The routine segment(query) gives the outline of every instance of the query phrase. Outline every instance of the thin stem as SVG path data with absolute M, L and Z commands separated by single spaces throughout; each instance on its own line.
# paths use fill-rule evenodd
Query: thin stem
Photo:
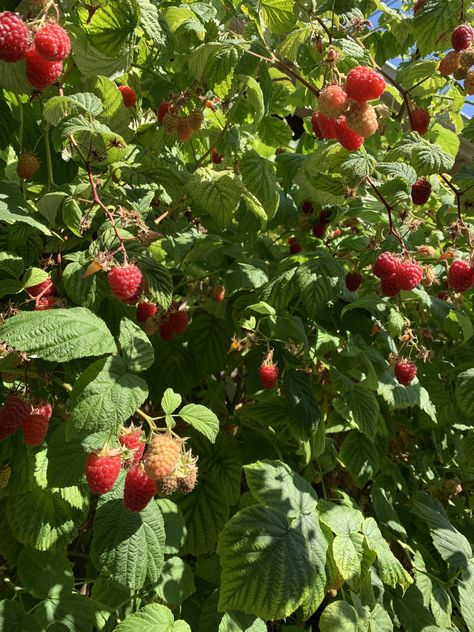
M 46 155 L 47 177 L 47 182 L 46 191 L 50 191 L 52 186 L 54 185 L 52 163 L 50 146 L 49 133 L 49 129 L 50 127 L 48 123 L 45 132 L 45 151 Z
M 321 26 L 328 36 L 329 40 L 330 45 L 332 41 L 332 34 L 331 32 L 325 24 L 322 18 L 318 17 L 316 17 L 316 20 L 320 26 Z
M 453 192 L 455 194 L 457 206 L 457 216 L 459 221 L 462 221 L 461 202 L 461 193 L 451 182 L 444 174 L 439 174 L 442 179 L 446 184 Z
M 408 93 L 397 81 L 390 77 L 388 73 L 386 73 L 381 67 L 377 66 L 379 72 L 383 76 L 394 86 L 401 95 L 403 99 L 405 107 L 407 111 L 409 119 L 411 129 L 414 130 L 414 123 L 413 119 L 412 112 L 409 102 Z
M 371 178 L 367 177 L 367 181 L 373 190 L 376 196 L 386 209 L 388 214 L 389 226 L 389 234 L 393 234 L 399 241 L 401 245 L 404 252 L 406 252 L 406 248 L 404 242 L 402 238 L 395 229 L 393 223 L 392 211 L 395 209 L 391 206 L 382 194 L 377 188 Z

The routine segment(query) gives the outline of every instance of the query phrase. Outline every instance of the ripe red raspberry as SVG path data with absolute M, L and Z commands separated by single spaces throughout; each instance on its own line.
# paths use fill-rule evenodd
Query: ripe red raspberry
M 332 139 L 336 138 L 336 119 L 327 118 L 319 112 L 315 112 L 312 116 L 311 121 L 314 133 L 317 137 L 321 139 Z
M 417 131 L 420 135 L 424 135 L 428 129 L 430 121 L 430 115 L 428 111 L 421 108 L 417 108 L 412 111 L 411 116 L 411 124 L 413 131 Z
M 225 292 L 225 287 L 221 285 L 214 287 L 212 291 L 212 294 L 214 301 L 218 303 L 223 301 L 224 300 L 226 291 Z
M 303 249 L 300 243 L 296 240 L 295 240 L 288 244 L 290 245 L 289 246 L 290 254 L 292 255 L 300 253 Z
M 411 290 L 417 286 L 421 281 L 423 277 L 423 267 L 414 261 L 409 260 L 404 262 L 399 262 L 395 276 L 398 287 L 402 290 Z
M 40 296 L 52 296 L 56 294 L 56 290 L 52 280 L 50 277 L 44 281 L 35 285 L 27 287 L 26 289 L 29 294 L 34 297 Z
M 137 101 L 137 96 L 133 88 L 127 85 L 122 85 L 117 87 L 121 93 L 125 107 L 129 108 L 134 106 Z
M 98 453 L 90 453 L 87 458 L 85 468 L 86 478 L 90 489 L 92 493 L 103 494 L 109 492 L 113 487 L 120 471 L 121 465 L 121 460 L 120 455 L 117 450 L 113 450 L 106 452 L 102 451 Z
M 474 73 L 473 71 L 468 71 L 464 80 L 464 88 L 467 95 L 473 95 L 474 93 Z
M 310 214 L 314 212 L 314 208 L 312 202 L 309 200 L 304 200 L 302 204 L 302 210 L 304 214 Z
M 39 161 L 36 156 L 30 153 L 23 153 L 18 156 L 17 169 L 17 174 L 20 178 L 27 179 L 31 179 L 35 175 L 38 170 L 40 166 Z
M 360 287 L 362 280 L 362 275 L 358 272 L 347 272 L 345 280 L 346 288 L 350 291 L 354 292 Z
M 348 97 L 359 102 L 364 102 L 377 99 L 382 95 L 385 89 L 386 85 L 385 81 L 383 77 L 370 68 L 364 66 L 360 66 L 353 69 L 348 73 L 345 88 Z
M 153 434 L 152 439 L 144 458 L 144 465 L 146 474 L 153 480 L 160 480 L 171 474 L 174 470 L 178 461 L 183 441 L 168 432 L 163 433 Z
M 219 164 L 222 162 L 224 155 L 225 154 L 218 153 L 214 147 L 211 150 L 211 161 L 215 164 Z
M 397 281 L 396 274 L 392 274 L 394 275 L 386 276 L 381 278 L 381 290 L 383 295 L 388 297 L 392 297 L 398 295 L 400 291 Z
M 202 127 L 204 121 L 204 117 L 202 112 L 200 111 L 192 111 L 188 116 L 188 120 L 191 127 L 193 131 L 199 131 Z
M 349 128 L 364 138 L 367 138 L 373 135 L 378 129 L 378 123 L 376 111 L 370 103 L 353 103 L 346 115 L 346 121 Z
M 273 352 L 269 351 L 266 355 L 264 360 L 260 366 L 258 371 L 260 386 L 266 390 L 270 390 L 274 388 L 278 382 L 279 372 L 277 365 L 273 363 Z
M 411 191 L 411 195 L 413 203 L 419 205 L 426 203 L 430 196 L 432 188 L 430 182 L 423 178 L 419 178 L 412 186 Z
M 0 440 L 5 438 L 14 433 L 21 426 L 31 413 L 31 406 L 24 398 L 16 394 L 13 394 L 8 396 L 3 406 L 0 410 Z
M 27 27 L 19 15 L 8 11 L 0 12 L 0 60 L 8 62 L 14 62 L 24 58 L 28 45 L 29 32 Z
M 34 39 L 34 43 L 37 53 L 43 58 L 48 61 L 53 62 L 61 61 L 69 55 L 71 50 L 71 41 L 67 32 L 58 24 L 50 23 L 39 29 L 36 33 Z
M 144 322 L 153 316 L 157 311 L 157 306 L 155 303 L 145 302 L 140 302 L 137 306 L 137 320 L 140 322 Z
M 49 420 L 51 417 L 53 409 L 49 401 L 44 400 L 34 404 L 33 409 L 33 414 L 45 416 Z
M 474 29 L 468 24 L 463 24 L 456 27 L 452 33 L 451 37 L 451 41 L 453 49 L 458 52 L 469 48 L 472 43 L 474 39 Z
M 141 439 L 142 435 L 142 430 L 140 426 L 137 430 L 132 424 L 129 428 L 124 428 L 118 438 L 121 446 L 131 451 L 134 451 L 132 458 L 124 461 L 124 465 L 129 466 L 127 465 L 137 464 L 140 460 L 143 454 L 145 446 Z
M 108 279 L 109 285 L 114 295 L 121 300 L 125 302 L 137 298 L 143 280 L 143 276 L 139 268 L 133 264 L 122 266 L 117 266 L 111 269 L 108 273 Z
M 474 64 L 474 47 L 472 47 L 462 52 L 460 58 L 460 63 L 461 67 L 467 70 L 469 70 Z
M 160 335 L 163 340 L 169 340 L 174 336 L 178 336 L 182 334 L 188 325 L 188 314 L 186 310 L 179 309 L 179 304 L 173 303 L 168 311 L 164 316 L 160 324 Z
M 173 103 L 169 102 L 162 102 L 159 106 L 157 112 L 157 117 L 160 124 L 163 124 L 164 118 L 167 113 L 176 111 L 176 108 Z
M 424 5 L 426 0 L 417 0 L 413 8 L 413 12 L 416 16 L 416 14 Z
M 448 272 L 448 286 L 458 292 L 463 292 L 469 289 L 474 283 L 474 270 L 466 261 L 460 260 L 454 260 L 450 266 Z
M 452 75 L 454 71 L 460 67 L 460 53 L 456 51 L 450 51 L 441 61 L 439 65 L 439 72 L 444 76 Z
M 142 466 L 135 466 L 128 471 L 126 475 L 124 487 L 124 504 L 127 509 L 134 512 L 140 512 L 145 508 L 154 496 L 156 492 L 156 482 L 149 477 L 145 472 Z
M 46 415 L 36 414 L 32 414 L 27 417 L 22 426 L 25 443 L 29 446 L 33 447 L 38 446 L 43 442 L 48 430 L 49 419 Z
M 347 125 L 345 116 L 341 116 L 336 123 L 336 135 L 339 142 L 343 147 L 349 151 L 356 151 L 362 146 L 364 142 L 364 138 L 355 132 L 350 129 Z
M 52 309 L 59 306 L 57 298 L 54 296 L 40 296 L 42 297 L 37 297 L 35 303 L 35 308 L 34 306 L 35 311 L 42 311 Z
M 336 118 L 345 112 L 348 108 L 349 104 L 347 95 L 343 88 L 337 85 L 330 85 L 320 92 L 318 103 L 319 112 L 326 117 L 332 118 Z
M 29 83 L 37 90 L 43 90 L 58 80 L 62 73 L 63 67 L 62 61 L 56 62 L 49 62 L 39 55 L 34 47 L 30 47 L 25 53 L 26 61 L 26 72 Z
M 415 363 L 407 360 L 399 360 L 395 366 L 395 376 L 398 382 L 403 385 L 409 385 L 412 381 L 416 375 L 417 369 Z
M 323 239 L 327 231 L 328 225 L 329 224 L 325 223 L 318 222 L 314 224 L 313 223 L 312 231 L 314 236 L 320 239 Z
M 399 260 L 393 253 L 389 252 L 384 252 L 379 255 L 374 265 L 373 270 L 374 275 L 381 279 L 390 277 L 396 273 L 399 264 Z

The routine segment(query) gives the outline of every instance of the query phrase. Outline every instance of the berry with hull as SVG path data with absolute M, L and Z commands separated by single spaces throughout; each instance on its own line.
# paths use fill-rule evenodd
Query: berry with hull
M 137 101 L 137 97 L 136 93 L 133 88 L 127 85 L 119 85 L 118 88 L 122 96 L 125 107 L 129 108 L 135 105 Z
M 163 119 L 163 124 L 162 122 L 163 129 L 166 134 L 172 135 L 177 132 L 178 126 L 180 119 L 179 115 L 175 112 L 171 111 L 166 113 Z
M 468 290 L 474 283 L 474 271 L 472 266 L 467 262 L 463 260 L 456 260 L 451 263 L 448 272 L 448 286 L 457 292 L 463 292 Z
M 384 78 L 369 67 L 360 66 L 353 69 L 348 73 L 346 83 L 345 90 L 350 99 L 360 102 L 364 102 L 377 99 L 382 95 L 385 89 L 386 85 Z
M 204 121 L 204 117 L 202 112 L 200 111 L 192 111 L 188 116 L 188 120 L 191 127 L 193 131 L 199 131 L 202 127 Z
M 378 129 L 378 123 L 376 111 L 370 103 L 354 103 L 350 108 L 346 115 L 346 122 L 349 128 L 364 138 L 367 138 L 375 134 Z
M 156 489 L 159 496 L 165 497 L 169 496 L 177 491 L 178 487 L 178 479 L 175 475 L 171 475 L 166 477 L 161 480 L 156 481 Z
M 130 265 L 117 266 L 111 269 L 108 273 L 108 282 L 112 292 L 116 297 L 125 302 L 138 298 L 142 282 L 143 282 L 143 276 L 139 268 L 133 264 L 128 264 Z
M 63 67 L 62 61 L 56 62 L 51 62 L 46 60 L 38 54 L 35 48 L 32 47 L 27 50 L 25 55 L 26 59 L 26 72 L 29 83 L 37 90 L 43 90 L 47 88 L 59 79 L 62 73 Z
M 177 490 L 182 493 L 187 494 L 193 491 L 196 485 L 198 476 L 198 469 L 196 465 L 183 477 L 179 477 L 177 480 Z
M 144 301 L 137 304 L 137 320 L 140 322 L 144 322 L 155 315 L 158 309 L 156 304 L 150 302 Z
M 323 139 L 335 139 L 337 135 L 336 132 L 337 125 L 336 124 L 336 119 L 329 118 L 325 116 L 319 112 L 315 112 L 312 116 L 311 121 L 314 133 L 318 138 Z
M 144 451 L 145 445 L 142 440 L 142 431 L 141 427 L 135 428 L 133 424 L 129 427 L 123 429 L 118 438 L 120 445 L 133 453 L 132 457 L 124 461 L 123 465 L 127 466 L 138 463 L 141 459 Z
M 146 474 L 153 480 L 160 480 L 170 475 L 174 470 L 177 464 L 183 442 L 182 440 L 176 437 L 169 432 L 152 434 L 151 442 L 147 450 L 143 461 Z
M 431 184 L 427 180 L 423 178 L 419 178 L 412 186 L 411 193 L 412 200 L 414 204 L 421 205 L 427 202 L 431 194 L 432 189 Z
M 302 252 L 303 248 L 300 243 L 296 240 L 295 240 L 290 243 L 289 244 L 289 250 L 291 255 L 297 254 L 301 252 Z
M 316 222 L 318 223 L 313 224 L 312 231 L 314 236 L 320 239 L 324 238 L 326 234 L 328 226 L 328 224 L 326 223 Z
M 331 118 L 336 118 L 342 114 L 348 109 L 349 103 L 347 95 L 343 88 L 337 85 L 331 85 L 321 91 L 318 102 L 319 112 L 325 116 Z
M 35 447 L 41 444 L 46 436 L 49 423 L 49 417 L 43 414 L 30 414 L 23 423 L 22 426 L 25 442 L 28 446 Z
M 311 201 L 309 200 L 304 200 L 302 204 L 302 210 L 304 214 L 310 214 L 314 212 L 314 207 Z
M 34 45 L 37 53 L 43 58 L 48 61 L 53 62 L 61 61 L 69 55 L 71 50 L 71 41 L 67 32 L 60 26 L 54 23 L 50 23 L 40 28 L 36 33 L 34 39 Z
M 424 273 L 422 266 L 414 261 L 399 262 L 395 275 L 397 284 L 400 289 L 408 291 L 413 289 L 421 282 Z
M 211 150 L 211 161 L 215 164 L 219 164 L 222 162 L 224 155 L 225 154 L 218 153 L 214 147 Z
M 362 281 L 362 276 L 359 272 L 353 271 L 355 272 L 349 272 L 346 274 L 345 283 L 348 290 L 353 292 L 359 289 Z
M 27 179 L 31 179 L 37 172 L 40 166 L 39 160 L 34 154 L 28 153 L 24 153 L 19 155 L 18 159 L 17 168 L 17 174 L 20 178 Z
M 474 39 L 474 29 L 468 24 L 461 24 L 455 28 L 451 35 L 451 41 L 453 49 L 458 52 L 464 50 L 468 49 L 471 45 Z
M 173 303 L 168 311 L 164 316 L 160 323 L 160 335 L 163 340 L 169 340 L 175 336 L 178 336 L 182 334 L 188 325 L 188 312 L 184 309 L 180 309 L 179 304 Z
M 279 370 L 277 365 L 273 363 L 273 352 L 269 351 L 266 356 L 259 368 L 258 375 L 261 388 L 266 390 L 270 390 L 274 388 L 278 381 L 279 374 Z
M 429 113 L 426 109 L 420 108 L 416 108 L 411 113 L 411 124 L 413 131 L 417 131 L 420 135 L 424 135 L 427 131 L 430 123 L 431 118 Z
M 127 509 L 134 512 L 139 512 L 143 510 L 153 498 L 156 492 L 156 482 L 149 477 L 145 472 L 142 466 L 135 466 L 128 471 L 125 478 L 124 491 L 124 504 Z
M 417 372 L 416 363 L 406 360 L 399 360 L 395 366 L 395 376 L 398 382 L 403 385 L 409 385 L 415 377 Z
M 44 400 L 38 402 L 33 405 L 33 414 L 41 415 L 45 416 L 49 419 L 51 418 L 53 409 L 51 404 L 48 400 Z
M 349 151 L 356 151 L 362 146 L 364 142 L 364 138 L 349 128 L 347 124 L 345 116 L 341 116 L 336 123 L 336 133 L 337 139 L 342 146 Z
M 460 64 L 460 53 L 456 51 L 450 51 L 441 61 L 438 68 L 440 73 L 444 76 L 448 76 L 452 74 L 455 70 L 459 68 Z
M 374 265 L 373 270 L 374 275 L 381 279 L 390 277 L 396 273 L 399 263 L 398 258 L 392 253 L 387 251 L 379 255 Z
M 116 449 L 111 451 L 104 451 L 97 453 L 90 453 L 87 458 L 85 468 L 86 478 L 90 489 L 92 493 L 103 494 L 111 491 L 119 474 L 121 466 L 121 460 L 120 455 Z
M 0 12 L 0 60 L 7 62 L 16 62 L 24 57 L 28 47 L 29 32 L 27 27 L 19 15 L 8 11 Z

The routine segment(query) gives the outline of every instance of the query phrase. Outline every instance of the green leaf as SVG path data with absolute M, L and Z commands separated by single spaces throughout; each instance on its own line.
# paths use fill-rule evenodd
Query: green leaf
M 259 4 L 260 8 L 262 20 L 269 30 L 276 34 L 285 33 L 293 29 L 295 22 L 295 16 L 293 10 L 294 0 L 264 0 Z
M 191 629 L 185 621 L 181 620 L 175 621 L 172 611 L 163 605 L 155 604 L 148 604 L 136 612 L 127 616 L 115 629 L 116 632 L 137 632 L 138 629 L 141 632 L 191 632 Z
M 48 457 L 46 474 L 48 486 L 53 487 L 66 487 L 79 484 L 84 479 L 85 464 L 87 455 L 79 441 L 66 441 L 66 424 L 59 424 L 52 434 L 48 435 L 47 452 Z
M 356 575 L 360 573 L 360 560 L 355 546 L 353 540 L 354 536 L 336 535 L 332 544 L 332 548 L 333 556 L 339 572 L 344 580 L 347 581 Z
M 180 405 L 182 401 L 182 396 L 174 392 L 170 387 L 164 393 L 161 401 L 161 405 L 163 412 L 167 415 L 171 415 Z
M 165 543 L 165 535 L 163 518 L 157 504 L 151 501 L 142 512 L 133 512 L 126 509 L 123 503 L 123 475 L 121 481 L 117 483 L 112 491 L 100 497 L 94 520 L 91 550 L 94 561 L 105 575 L 109 576 L 121 586 L 133 590 L 138 590 L 144 586 L 147 581 L 156 583 L 160 576 L 164 561 L 163 551 Z
M 17 184 L 10 182 L 0 182 L 0 221 L 10 224 L 18 222 L 24 223 L 35 228 L 45 235 L 51 235 L 50 229 L 46 226 L 42 217 L 37 213 L 33 213 L 21 194 Z
M 376 446 L 365 438 L 364 436 L 356 431 L 351 431 L 344 440 L 340 452 L 340 458 L 358 484 L 362 486 L 373 477 L 378 468 L 379 456 Z
M 268 219 L 273 217 L 279 205 L 279 197 L 276 180 L 275 166 L 272 162 L 265 158 L 260 157 L 255 150 L 250 150 L 243 155 L 240 162 L 240 168 L 243 181 L 245 185 L 257 198 L 262 204 Z
M 42 632 L 41 627 L 33 615 L 25 613 L 24 609 L 20 605 L 18 601 L 6 600 L 2 600 L 0 603 L 0 628 L 1 632 Z
M 466 569 L 463 570 L 460 578 L 458 579 L 457 584 L 461 613 L 469 632 L 474 632 L 474 564 L 471 559 Z
M 321 615 L 319 627 L 322 632 L 359 632 L 357 612 L 354 607 L 344 601 L 335 601 L 327 606 Z
M 137 0 L 140 10 L 140 24 L 148 38 L 152 40 L 155 46 L 164 48 L 167 44 L 166 37 L 160 22 L 158 8 L 153 3 L 148 0 Z
M 220 227 L 225 227 L 232 222 L 233 214 L 237 207 L 240 201 L 241 185 L 234 179 L 224 173 L 219 174 L 206 172 L 202 169 L 196 172 L 195 176 L 189 178 L 185 185 L 185 189 L 192 199 L 198 210 L 210 215 Z
M 474 416 L 474 369 L 468 369 L 458 375 L 456 382 L 456 402 L 463 413 L 469 417 Z
M 276 117 L 270 116 L 266 116 L 261 121 L 258 127 L 258 133 L 263 143 L 272 147 L 276 146 L 280 147 L 284 147 L 288 146 L 292 138 L 292 132 L 286 121 Z
M 264 115 L 265 109 L 263 92 L 258 82 L 253 77 L 246 75 L 242 75 L 238 74 L 235 78 L 246 86 L 246 95 L 247 99 L 254 111 L 254 119 L 255 123 L 259 123 Z
M 352 390 L 344 394 L 344 400 L 353 414 L 354 419 L 361 433 L 365 435 L 372 440 L 374 439 L 377 431 L 377 421 L 379 413 L 379 406 L 376 398 L 373 393 L 362 386 L 356 384 Z
M 139 12 L 137 4 L 131 0 L 109 0 L 106 4 L 99 6 L 91 16 L 87 8 L 80 8 L 78 12 L 83 27 L 91 44 L 99 51 L 111 58 L 118 57 L 131 42 L 131 35 L 139 23 Z
M 154 588 L 157 594 L 162 600 L 168 604 L 180 606 L 195 590 L 193 571 L 190 566 L 179 557 L 170 557 L 164 563 L 161 575 L 158 582 Z
M 345 505 L 337 505 L 325 500 L 320 500 L 318 507 L 321 513 L 320 518 L 321 522 L 328 526 L 334 534 L 342 536 L 348 536 L 359 531 L 361 527 L 364 518 L 361 511 Z
M 187 534 L 184 518 L 179 508 L 175 503 L 168 499 L 164 498 L 155 501 L 161 512 L 164 520 L 166 539 L 164 549 L 164 554 L 177 554 L 181 549 L 185 541 Z
M 103 321 L 87 309 L 82 307 L 67 309 L 60 309 L 32 312 L 22 312 L 7 320 L 0 329 L 0 337 L 11 346 L 20 351 L 48 360 L 64 362 L 78 358 L 101 355 L 116 352 L 116 345 L 108 329 Z
M 219 624 L 218 632 L 266 632 L 267 628 L 266 623 L 259 618 L 238 612 L 225 612 Z
M 306 26 L 294 30 L 283 40 L 278 49 L 280 56 L 293 62 L 297 60 L 300 47 L 309 41 L 312 35 L 314 30 L 312 26 Z
M 65 551 L 60 549 L 52 551 L 39 551 L 26 546 L 20 555 L 18 562 L 18 574 L 23 586 L 35 597 L 39 599 L 46 599 L 51 592 L 57 594 L 63 591 L 67 593 L 72 591 L 74 583 L 74 578 L 71 566 L 66 556 Z
M 120 325 L 120 330 L 119 343 L 122 351 L 122 355 L 128 370 L 135 373 L 139 373 L 151 367 L 154 362 L 154 349 L 148 337 L 140 327 L 132 321 L 126 318 L 122 318 Z
M 98 273 L 90 275 L 86 278 L 82 278 L 90 263 L 90 259 L 87 253 L 82 253 L 77 259 L 66 266 L 63 275 L 63 281 L 66 292 L 72 301 L 83 306 L 92 311 L 98 310 L 103 300 L 109 291 L 109 288 L 106 275 Z M 64 206 L 63 208 L 63 217 L 64 215 Z M 65 204 L 68 204 L 66 199 Z
M 75 93 L 77 94 L 66 96 L 56 96 L 49 99 L 45 104 L 43 108 L 43 116 L 46 121 L 55 127 L 63 118 L 79 111 L 83 111 L 95 117 L 101 113 L 103 108 L 101 101 L 98 97 L 91 93 Z
M 289 406 L 289 415 L 291 419 L 290 426 L 291 431 L 299 438 L 304 439 L 309 439 L 317 429 L 321 419 L 321 411 L 315 397 L 310 377 L 307 373 L 293 369 L 289 369 L 285 371 L 284 381 L 285 387 L 285 397 Z
M 458 24 L 462 4 L 461 0 L 453 0 L 449 2 L 441 2 L 438 0 L 427 0 L 421 10 L 417 11 L 413 21 L 415 39 L 421 55 L 423 56 L 433 51 L 443 51 L 450 47 L 449 35 Z
M 52 596 L 40 603 L 35 611 L 35 617 L 41 624 L 43 630 L 58 632 L 70 632 L 74 630 L 80 630 L 84 632 L 92 632 L 94 625 L 94 620 L 95 608 L 89 598 L 77 593 L 71 594 L 60 594 Z
M 393 587 L 399 585 L 404 589 L 408 587 L 413 581 L 413 580 L 392 552 L 388 544 L 384 539 L 374 518 L 368 518 L 364 521 L 362 530 L 366 540 L 367 547 L 377 555 L 378 565 L 380 576 L 383 582 Z
M 424 176 L 451 170 L 454 164 L 454 158 L 445 152 L 435 143 L 431 143 L 420 137 L 418 133 L 412 132 L 406 136 L 389 151 L 387 155 L 387 160 L 401 160 L 410 164 L 416 171 L 419 176 Z
M 83 372 L 74 385 L 70 401 L 71 413 L 68 423 L 68 436 L 78 433 L 91 433 L 101 431 L 116 433 L 120 425 L 131 416 L 144 402 L 148 394 L 147 383 L 141 378 L 129 371 L 125 361 L 121 358 L 116 356 L 99 360 L 92 364 Z
M 213 444 L 216 439 L 219 430 L 219 421 L 216 415 L 209 409 L 202 405 L 192 404 L 188 404 L 180 410 L 179 415 L 183 420 L 201 433 Z
M 342 289 L 342 281 L 345 277 L 345 271 L 341 264 L 333 257 L 328 255 L 322 255 L 304 263 L 299 266 L 295 277 L 297 286 L 301 294 L 301 297 L 310 315 L 315 317 L 322 309 L 327 307 L 327 303 L 336 299 Z

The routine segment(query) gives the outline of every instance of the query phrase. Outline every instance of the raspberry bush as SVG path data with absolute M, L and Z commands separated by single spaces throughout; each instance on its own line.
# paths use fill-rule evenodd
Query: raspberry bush
M 244 632 L 315 630 L 323 632 L 474 632 L 474 529 L 473 524 L 474 393 L 474 125 L 469 117 L 474 89 L 473 3 L 466 0 L 407 0 L 403 2 L 294 0 L 186 2 L 140 0 L 8 2 L 0 10 L 0 628 L 6 632 Z

